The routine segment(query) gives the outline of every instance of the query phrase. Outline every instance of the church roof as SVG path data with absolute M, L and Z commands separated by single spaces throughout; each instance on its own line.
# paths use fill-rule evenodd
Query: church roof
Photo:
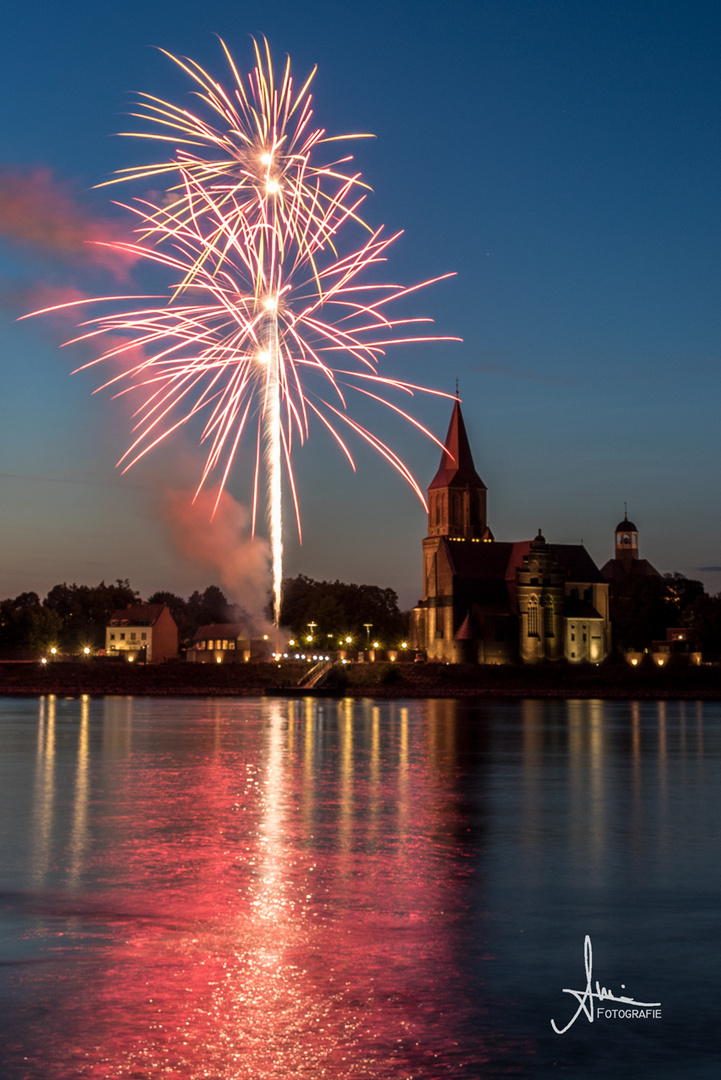
M 476 636 L 476 632 L 471 617 L 470 611 L 466 616 L 458 630 L 454 636 L 457 641 L 472 640 Z
M 478 543 L 443 538 L 448 557 L 449 565 L 453 574 L 462 579 L 482 579 L 488 582 L 515 583 L 515 570 L 522 562 L 524 556 L 530 552 L 533 541 Z M 547 544 L 569 582 L 595 583 L 602 584 L 605 579 L 583 545 L 553 544 Z
M 551 543 L 549 547 L 556 557 L 561 567 L 566 573 L 568 582 L 604 583 L 605 579 L 593 560 L 582 544 L 572 545 Z
M 616 526 L 615 532 L 638 532 L 637 526 L 626 518 Z
M 456 398 L 445 443 L 445 448 L 439 468 L 428 490 L 449 487 L 485 487 L 475 468 L 458 398 Z
M 601 573 L 606 581 L 624 581 L 631 577 L 657 577 L 661 576 L 654 566 L 646 559 L 633 559 L 629 560 L 617 559 L 612 559 L 607 561 L 601 569 Z

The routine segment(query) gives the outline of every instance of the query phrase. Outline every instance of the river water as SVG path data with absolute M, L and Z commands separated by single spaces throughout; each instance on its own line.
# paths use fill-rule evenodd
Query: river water
M 721 703 L 519 702 L 223 699 L 0 699 L 0 1075 L 3 1080 L 268 1080 L 361 1080 L 519 1077 L 718 1078 L 721 926 Z

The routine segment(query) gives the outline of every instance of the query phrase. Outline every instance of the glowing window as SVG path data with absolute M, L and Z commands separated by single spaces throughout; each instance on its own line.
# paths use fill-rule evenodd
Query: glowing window
M 544 633 L 547 638 L 554 637 L 554 605 L 552 597 L 546 597 L 544 601 Z
M 528 636 L 538 636 L 538 600 L 536 596 L 531 596 L 528 603 Z

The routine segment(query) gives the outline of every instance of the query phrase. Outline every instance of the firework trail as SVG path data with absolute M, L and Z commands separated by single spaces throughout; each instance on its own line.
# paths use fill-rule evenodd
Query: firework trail
M 213 472 L 220 472 L 219 497 L 226 483 L 243 433 L 253 424 L 257 428 L 252 520 L 255 529 L 259 478 L 265 464 L 276 625 L 280 616 L 282 569 L 282 472 L 285 465 L 300 536 L 300 517 L 291 460 L 293 439 L 305 440 L 313 416 L 328 430 L 354 469 L 354 460 L 343 434 L 346 428 L 377 450 L 408 482 L 425 505 L 425 499 L 412 474 L 392 449 L 350 415 L 347 403 L 349 389 L 383 404 L 438 442 L 426 428 L 387 398 L 388 391 L 440 393 L 378 374 L 378 362 L 388 344 L 449 339 L 419 334 L 410 327 L 430 319 L 388 317 L 386 306 L 425 285 L 374 284 L 366 271 L 386 260 L 386 250 L 397 237 L 369 227 L 359 213 L 367 190 L 358 173 L 349 171 L 350 156 L 319 163 L 320 147 L 352 136 L 328 137 L 323 129 L 313 129 L 310 88 L 314 72 L 296 92 L 288 62 L 277 82 L 268 48 L 255 45 L 256 66 L 244 80 L 222 41 L 233 83 L 227 91 L 193 61 L 167 55 L 194 80 L 199 107 L 194 113 L 149 95 L 141 95 L 137 116 L 152 124 L 149 132 L 123 132 L 173 146 L 169 159 L 120 171 L 110 183 L 151 179 L 163 183 L 161 195 L 134 200 L 127 208 L 136 218 L 135 240 L 105 244 L 129 258 L 162 266 L 173 279 L 164 296 L 107 296 L 81 302 L 103 305 L 102 312 L 80 324 L 83 332 L 66 345 L 105 337 L 106 347 L 84 368 L 116 358 L 123 369 L 97 389 L 113 388 L 117 395 L 141 388 L 143 398 L 135 413 L 132 443 L 119 463 L 126 469 L 193 416 L 204 415 L 201 440 L 208 448 L 198 492 Z M 340 254 L 337 238 L 343 226 L 362 236 L 349 253 Z

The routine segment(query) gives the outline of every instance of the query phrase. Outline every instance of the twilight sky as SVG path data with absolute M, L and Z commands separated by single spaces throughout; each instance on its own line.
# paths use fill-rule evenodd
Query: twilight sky
M 125 128 L 136 91 L 187 103 L 189 81 L 152 45 L 192 57 L 225 82 L 228 72 L 214 33 L 224 37 L 242 70 L 252 67 L 251 35 L 268 37 L 277 66 L 288 53 L 299 81 L 316 65 L 314 119 L 331 133 L 370 131 L 377 137 L 348 145 L 373 192 L 364 207 L 367 221 L 405 232 L 392 248 L 383 278 L 408 284 L 451 271 L 458 275 L 418 294 L 407 310 L 434 318 L 437 332 L 464 340 L 388 350 L 382 373 L 452 393 L 457 376 L 477 468 L 489 489 L 489 522 L 498 540 L 528 539 L 540 528 L 553 543 L 584 542 L 599 565 L 612 556 L 613 531 L 626 503 L 640 533 L 641 554 L 663 571 L 679 570 L 721 590 L 721 305 L 721 7 L 711 0 L 596 0 L 467 0 L 340 3 L 336 0 L 205 0 L 204 4 L 28 0 L 5 13 L 0 44 L 0 82 L 5 113 L 0 130 L 0 250 L 2 393 L 0 397 L 0 598 L 71 581 L 90 584 L 125 576 L 144 596 L 161 587 L 184 594 L 215 581 L 249 604 L 258 593 L 263 554 L 238 538 L 245 511 L 231 503 L 211 528 L 204 504 L 191 514 L 182 493 L 196 483 L 204 456 L 189 428 L 124 476 L 114 466 L 129 441 L 130 420 L 127 402 L 92 392 L 102 380 L 99 370 L 69 375 L 90 353 L 60 346 L 74 328 L 47 320 L 14 321 L 59 288 L 93 294 L 144 291 L 131 267 L 119 276 L 83 242 L 94 234 L 122 234 L 128 218 L 110 202 L 141 191 L 92 188 L 117 169 L 158 157 L 146 142 L 113 136 Z M 287 503 L 286 573 L 392 586 L 406 607 L 419 598 L 424 511 L 407 484 L 371 451 L 357 447 L 355 475 L 326 435 L 316 429 L 296 457 L 304 543 L 299 547 Z M 361 415 L 402 456 L 424 489 L 438 468 L 439 449 L 390 413 Z M 410 410 L 443 439 L 452 407 L 442 398 L 418 396 Z M 251 498 L 253 439 L 238 457 L 229 492 L 242 505 Z

